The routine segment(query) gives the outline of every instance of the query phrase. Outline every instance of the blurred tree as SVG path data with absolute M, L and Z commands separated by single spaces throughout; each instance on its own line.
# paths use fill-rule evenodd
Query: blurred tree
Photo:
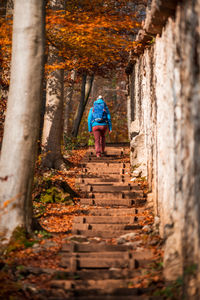
M 54 68 L 50 73 L 49 71 L 47 75 L 46 94 L 46 105 L 44 119 L 42 139 L 42 147 L 43 151 L 42 162 L 45 167 L 58 169 L 65 170 L 65 165 L 61 151 L 61 142 L 63 135 L 63 119 L 64 97 L 64 68 Z M 56 63 L 54 62 L 61 62 L 64 60 L 58 54 L 54 45 L 50 44 L 48 47 L 48 58 L 47 63 L 50 67 Z M 61 0 L 53 0 L 49 2 L 49 6 L 53 11 L 56 10 L 64 9 L 64 5 L 65 3 Z
M 71 106 L 74 89 L 75 81 L 77 73 L 76 70 L 72 70 L 70 73 L 70 77 L 68 85 L 66 88 L 65 96 L 65 100 L 64 117 L 64 128 L 63 132 L 65 138 L 66 137 L 69 135 L 69 119 L 71 111 Z
M 72 136 L 75 137 L 77 137 L 82 117 L 85 110 L 86 104 L 87 106 L 88 101 L 91 91 L 94 78 L 94 75 L 88 76 L 90 75 L 84 74 L 82 76 L 82 80 L 81 95 L 80 100 L 77 111 L 74 121 L 72 132 Z

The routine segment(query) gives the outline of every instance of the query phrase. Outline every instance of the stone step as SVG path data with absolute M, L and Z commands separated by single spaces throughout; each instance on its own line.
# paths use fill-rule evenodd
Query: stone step
M 114 252 L 121 252 L 131 250 L 133 249 L 133 246 L 129 245 L 120 245 L 104 244 L 88 243 L 90 244 L 82 243 L 72 243 L 72 242 L 69 244 L 64 244 L 62 247 L 61 251 L 66 252 L 109 252 L 107 251 Z
M 97 237 L 105 239 L 116 238 L 117 238 L 128 233 L 130 233 L 134 231 L 132 230 L 123 230 L 119 231 L 113 230 L 108 230 L 102 231 L 104 230 L 99 231 L 91 230 L 79 230 L 77 229 L 72 231 L 72 234 L 85 236 L 89 238 L 90 237 Z
M 121 257 L 106 257 L 98 255 L 91 257 L 88 253 L 84 253 L 87 255 L 83 257 L 79 255 L 79 257 L 66 255 L 62 255 L 61 261 L 60 262 L 60 266 L 66 268 L 71 271 L 74 272 L 79 269 L 101 269 L 120 268 L 126 268 L 133 269 L 136 267 L 137 263 L 134 258 L 128 257 L 126 258 L 121 255 Z
M 145 217 L 139 217 L 135 215 L 135 216 L 96 216 L 78 216 L 74 217 L 73 222 L 74 223 L 78 223 L 85 224 L 83 223 L 96 224 L 133 224 L 143 219 Z
M 116 259 L 121 261 L 122 259 L 128 260 L 132 258 L 132 253 L 127 251 L 114 251 L 116 252 L 108 251 L 99 252 L 95 251 L 96 252 L 85 252 L 77 253 L 66 252 L 62 254 L 62 257 L 69 259 L 69 258 L 73 257 L 77 259 L 81 258 L 92 259 L 99 259 L 100 262 L 100 259 Z
M 113 175 L 105 174 L 100 176 L 91 174 L 81 174 L 76 180 L 77 183 L 92 183 L 92 182 L 96 183 L 101 182 L 99 183 L 106 182 L 110 183 L 114 182 L 118 182 L 120 183 L 129 181 L 127 182 L 133 183 L 129 180 L 131 180 L 131 176 L 127 174 L 126 175 L 114 174 Z
M 140 187 L 134 185 L 128 184 L 110 184 L 112 183 L 107 184 L 103 184 L 99 183 L 100 184 L 95 183 L 97 184 L 79 184 L 79 186 L 81 189 L 81 190 L 89 192 L 104 192 L 102 193 L 110 192 L 108 193 L 114 192 L 118 192 L 129 191 L 136 192 L 137 190 L 137 194 L 139 194 L 143 196 L 144 194 Z
M 88 194 L 88 198 L 97 199 L 107 199 L 111 200 L 124 199 L 129 199 L 133 200 L 137 198 L 139 198 L 143 199 L 144 197 L 143 191 L 121 191 L 123 192 L 117 191 L 107 191 L 103 192 L 97 191 L 93 191 L 95 192 L 89 192 Z
M 86 178 L 81 177 L 76 179 L 76 183 L 79 184 L 103 184 L 101 183 L 109 184 L 113 184 L 117 183 L 121 184 L 125 183 L 124 184 L 130 183 L 132 186 L 132 182 L 130 181 L 131 177 L 129 175 L 127 176 L 120 176 L 112 177 L 106 176 L 101 178 L 97 177 L 92 178 L 90 177 L 84 177 Z
M 140 214 L 144 211 L 144 208 L 104 208 L 98 207 L 98 209 L 90 209 L 89 215 L 96 216 L 127 216 L 131 215 L 131 216 L 135 215 Z
M 144 253 L 134 252 L 93 252 L 71 253 L 63 252 L 59 265 L 64 268 L 66 268 L 71 271 L 74 272 L 81 269 L 107 269 L 116 268 L 127 269 L 127 268 L 131 270 L 136 269 L 140 266 L 148 265 L 153 256 L 151 251 L 146 250 Z
M 121 198 L 117 199 L 115 198 L 113 199 L 109 199 L 107 196 L 107 199 L 85 198 L 81 198 L 80 200 L 80 204 L 84 205 L 88 205 L 105 206 L 114 206 L 131 207 L 134 205 L 143 205 L 146 203 L 146 199 L 140 199 L 142 198 L 134 199 L 135 200 Z M 110 200 L 107 200 L 108 199 Z
M 102 157 L 105 158 L 107 156 L 120 156 L 129 155 L 130 151 L 130 149 L 123 148 L 119 149 L 116 149 L 106 148 L 105 152 L 105 156 Z M 84 158 L 91 157 L 96 157 L 96 153 L 94 149 L 87 151 L 87 152 Z
M 121 161 L 123 159 L 119 156 L 118 156 L 117 160 L 115 156 L 108 156 L 106 157 L 99 157 L 101 158 L 93 157 L 88 157 L 88 158 L 83 160 L 82 162 L 83 164 L 92 163 L 105 162 L 109 163 L 113 163 L 117 161 Z
M 81 230 L 102 231 L 110 231 L 108 230 L 114 231 L 131 230 L 139 229 L 143 227 L 136 222 L 135 224 L 100 224 L 82 223 L 73 223 L 72 228 L 72 232 L 74 232 L 76 230 Z
M 140 269 L 136 268 L 136 269 L 131 270 L 128 268 L 122 268 L 124 269 L 118 268 L 111 268 L 109 269 L 98 269 L 98 271 L 95 269 L 85 269 L 77 270 L 74 272 L 66 271 L 68 270 L 63 271 L 59 270 L 60 271 L 55 271 L 53 278 L 58 279 L 74 280 L 74 276 L 76 279 L 83 280 L 91 279 L 95 280 L 118 279 L 135 278 L 133 277 L 141 275 Z
M 140 290 L 136 288 L 131 288 L 131 277 L 130 279 L 124 280 L 118 279 L 96 280 L 91 279 L 82 281 L 83 280 L 54 280 L 50 282 L 51 288 L 60 289 L 67 291 L 73 291 L 76 297 L 75 299 L 85 299 L 83 298 L 85 295 L 86 299 L 122 299 L 143 300 L 150 299 L 145 296 L 140 296 L 141 292 L 141 288 Z M 73 299 L 71 295 L 70 300 Z M 125 298 L 119 298 L 124 296 Z M 127 298 L 129 296 L 132 298 Z M 146 291 L 144 288 L 144 292 Z
M 97 168 L 82 168 L 81 170 L 83 174 L 89 174 L 91 173 L 101 175 L 107 174 L 114 175 L 112 174 L 125 175 L 130 175 L 130 173 L 129 169 L 123 168 L 118 168 L 108 167 L 110 168 L 103 167 L 105 168 L 97 167 L 99 168 L 95 167 Z
M 129 281 L 131 279 L 127 280 L 114 279 L 100 280 L 95 280 L 91 279 L 91 280 L 84 281 L 80 280 L 55 280 L 51 282 L 51 286 L 55 288 L 61 288 L 61 287 L 66 290 L 74 289 L 78 289 L 78 290 L 82 289 L 83 290 L 87 289 L 87 290 L 91 289 L 95 289 L 108 291 L 112 291 L 113 289 L 124 288 L 128 287 Z
M 94 169 L 102 167 L 100 168 L 107 168 L 109 170 L 111 168 L 130 168 L 130 163 L 118 162 L 104 162 L 103 160 L 101 161 L 93 162 L 83 163 L 81 164 L 82 168 Z

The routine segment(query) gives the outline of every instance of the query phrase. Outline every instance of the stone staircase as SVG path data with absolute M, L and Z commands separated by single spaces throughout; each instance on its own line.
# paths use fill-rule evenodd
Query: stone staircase
M 141 274 L 140 268 L 148 264 L 152 258 L 152 252 L 148 249 L 137 247 L 142 242 L 137 240 L 143 228 L 142 224 L 145 218 L 143 214 L 146 200 L 144 193 L 140 185 L 130 181 L 130 163 L 128 162 L 129 149 L 125 147 L 107 147 L 107 155 L 97 159 L 94 152 L 89 149 L 82 163 L 82 174 L 77 180 L 77 185 L 82 196 L 80 199 L 81 208 L 84 213 L 75 217 L 73 222 L 72 233 L 67 240 L 61 250 L 61 256 L 60 265 L 65 271 L 65 278 L 51 281 L 51 288 L 64 291 L 64 296 L 48 297 L 52 300 L 71 299 L 84 299 L 137 300 L 150 299 L 146 294 L 146 289 L 135 288 L 133 283 L 135 278 Z

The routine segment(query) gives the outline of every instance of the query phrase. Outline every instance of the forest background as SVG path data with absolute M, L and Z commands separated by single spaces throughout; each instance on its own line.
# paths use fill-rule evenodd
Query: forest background
M 46 55 L 48 58 L 48 49 L 52 46 L 54 53 L 54 59 L 50 63 L 47 59 L 45 78 L 51 72 L 61 68 L 65 70 L 63 79 L 64 85 L 63 101 L 64 107 L 63 111 L 64 133 L 64 147 L 74 147 L 81 145 L 93 144 L 93 139 L 87 134 L 87 117 L 88 111 L 92 104 L 99 94 L 103 95 L 110 109 L 113 123 L 113 134 L 107 138 L 108 142 L 117 142 L 128 141 L 126 107 L 126 79 L 125 68 L 131 48 L 135 46 L 133 41 L 138 28 L 144 14 L 144 6 L 137 2 L 132 3 L 129 1 L 89 1 L 86 0 L 82 1 L 48 1 L 46 6 Z M 1 95 L 0 108 L 0 147 L 1 147 L 3 136 L 3 129 L 10 78 L 10 69 L 12 42 L 12 17 L 13 5 L 12 1 L 3 0 L 0 9 L 1 16 L 0 21 L 0 63 L 1 67 L 0 76 L 0 91 Z M 83 113 L 77 122 L 81 122 L 80 127 L 74 133 L 74 129 L 81 100 L 81 87 L 83 83 L 83 74 L 89 77 L 93 76 L 92 83 Z M 44 87 L 43 108 L 41 117 L 44 118 L 46 97 L 46 87 L 44 82 Z
M 32 232 L 33 222 L 32 200 L 42 201 L 47 202 L 63 201 L 75 195 L 68 183 L 63 188 L 62 181 L 66 181 L 66 172 L 57 185 L 53 178 L 55 174 L 52 170 L 65 172 L 69 169 L 69 154 L 65 152 L 81 146 L 93 145 L 94 141 L 87 131 L 87 119 L 88 111 L 99 94 L 103 96 L 110 110 L 113 124 L 113 133 L 107 138 L 107 142 L 128 142 L 126 103 L 126 74 L 125 70 L 132 52 L 141 45 L 134 40 L 143 19 L 145 8 L 144 1 L 110 0 L 105 1 L 99 0 L 92 1 L 86 0 L 51 0 L 44 2 L 33 0 L 29 3 L 24 0 L 19 0 L 15 2 L 13 22 L 13 1 L 5 0 L 1 2 L 0 33 L 0 88 L 1 104 L 0 139 L 1 151 L 0 190 L 1 206 L 4 213 L 1 220 L 2 229 L 0 233 L 2 237 L 9 236 L 18 225 L 24 227 L 28 232 Z M 35 152 L 39 154 L 35 170 Z M 26 8 L 29 18 L 24 13 Z

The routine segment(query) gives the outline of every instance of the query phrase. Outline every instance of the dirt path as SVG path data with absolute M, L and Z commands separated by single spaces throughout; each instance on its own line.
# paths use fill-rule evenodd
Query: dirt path
M 71 231 L 67 234 L 60 234 L 59 239 L 55 236 L 54 240 L 49 240 L 30 251 L 30 262 L 27 261 L 27 254 L 24 253 L 25 259 L 21 259 L 22 269 L 17 271 L 19 276 L 23 276 L 23 288 L 28 298 L 40 300 L 89 299 L 131 300 L 161 299 L 153 296 L 154 291 L 163 286 L 161 265 L 162 257 L 162 249 L 160 245 L 160 240 L 153 230 L 153 217 L 151 209 L 147 208 L 146 199 L 147 186 L 144 180 L 139 179 L 131 181 L 129 154 L 129 148 L 116 147 L 107 147 L 107 155 L 97 159 L 92 151 L 88 150 L 81 162 L 82 171 L 76 179 L 76 186 L 79 190 L 81 197 L 73 219 Z M 41 264 L 37 258 L 41 256 Z M 64 219 L 65 211 L 62 213 Z

